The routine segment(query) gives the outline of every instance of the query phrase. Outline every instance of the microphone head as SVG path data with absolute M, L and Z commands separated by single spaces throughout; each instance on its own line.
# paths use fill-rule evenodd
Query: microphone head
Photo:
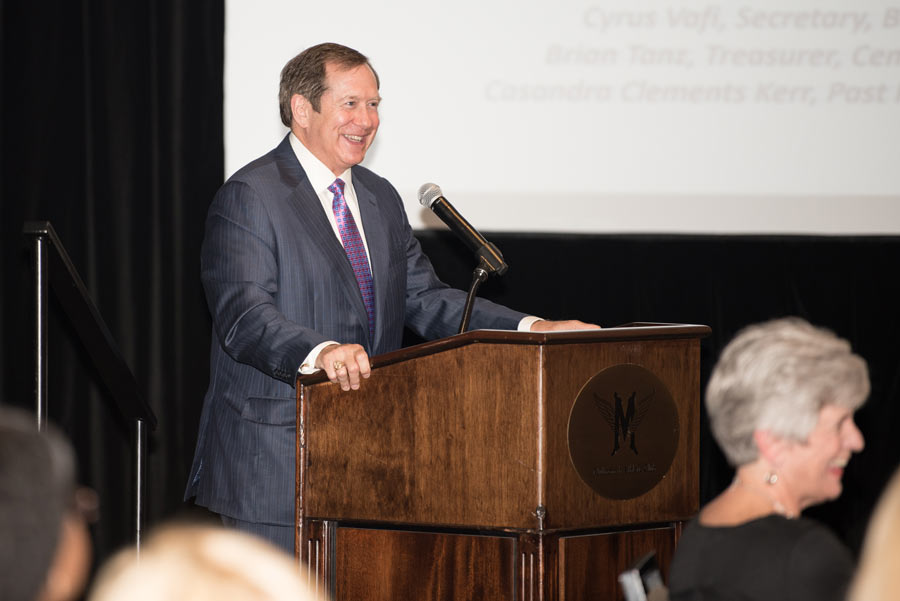
M 419 189 L 417 194 L 420 204 L 430 209 L 432 205 L 442 194 L 441 188 L 437 185 L 433 183 L 424 183 Z

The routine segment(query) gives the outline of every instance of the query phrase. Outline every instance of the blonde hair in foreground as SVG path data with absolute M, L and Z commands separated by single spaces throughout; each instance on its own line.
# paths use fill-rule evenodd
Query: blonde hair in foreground
M 90 601 L 167 601 L 185 599 L 193 601 L 325 601 L 323 597 L 311 591 L 308 584 L 307 571 L 281 550 L 249 534 L 219 527 L 182 525 L 164 527 L 152 535 L 142 546 L 139 562 L 133 549 L 123 550 L 110 559 L 101 570 L 90 596 Z
M 900 570 L 898 570 L 898 558 L 900 558 L 900 469 L 894 475 L 882 496 L 869 523 L 858 569 L 848 597 L 848 601 L 889 601 L 900 600 Z

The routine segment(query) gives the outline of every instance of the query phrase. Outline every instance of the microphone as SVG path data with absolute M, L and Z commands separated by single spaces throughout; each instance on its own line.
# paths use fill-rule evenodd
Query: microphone
M 493 244 L 489 242 L 444 198 L 440 187 L 433 183 L 425 183 L 419 189 L 417 194 L 420 204 L 432 210 L 481 260 L 482 267 L 491 273 L 503 274 L 509 269 L 500 252 Z

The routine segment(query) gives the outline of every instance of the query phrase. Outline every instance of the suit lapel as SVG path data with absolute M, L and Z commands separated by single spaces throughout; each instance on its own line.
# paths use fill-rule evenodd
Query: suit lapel
M 375 195 L 364 184 L 359 177 L 354 176 L 353 183 L 359 205 L 362 222 L 365 232 L 373 281 L 373 286 L 375 301 L 375 332 L 374 337 L 376 341 L 380 338 L 384 320 L 386 299 L 383 291 L 379 285 L 388 272 L 390 259 L 389 238 L 384 221 L 378 207 Z

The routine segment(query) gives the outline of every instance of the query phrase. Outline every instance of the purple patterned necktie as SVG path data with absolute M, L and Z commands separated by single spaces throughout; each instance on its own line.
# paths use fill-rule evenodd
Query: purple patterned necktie
M 338 177 L 327 189 L 334 194 L 333 209 L 343 246 L 354 271 L 368 316 L 369 338 L 374 341 L 375 324 L 373 282 L 366 251 L 354 219 L 347 205 L 344 195 L 345 182 Z

